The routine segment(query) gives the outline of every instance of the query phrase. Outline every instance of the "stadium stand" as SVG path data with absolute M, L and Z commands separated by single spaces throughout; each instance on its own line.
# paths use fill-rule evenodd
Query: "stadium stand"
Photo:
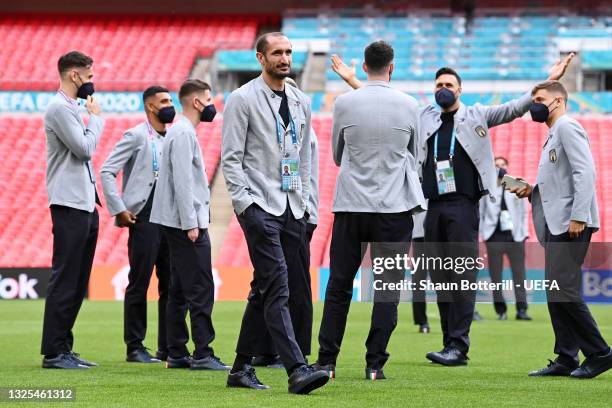
M 2 15 L 0 19 L 0 36 L 3 40 L 3 45 L 0 49 L 0 90 L 54 90 L 57 86 L 57 70 L 56 65 L 58 56 L 73 49 L 78 49 L 92 56 L 95 61 L 95 84 L 97 90 L 116 91 L 139 91 L 152 83 L 158 83 L 176 91 L 181 83 L 188 76 L 197 57 L 211 55 L 213 51 L 220 47 L 227 49 L 244 49 L 252 46 L 257 32 L 259 17 L 226 17 L 136 16 L 105 17 L 93 16 L 46 16 Z M 155 43 L 154 47 L 146 46 Z
M 4 248 L 0 255 L 0 267 L 46 267 L 51 265 L 52 242 L 51 223 L 45 186 L 45 138 L 42 116 L 15 116 L 0 116 L 0 160 L 4 167 L 2 181 L 0 185 L 0 247 Z M 122 265 L 127 263 L 127 230 L 115 227 L 105 207 L 100 210 L 100 229 L 95 261 L 95 265 Z M 94 167 L 98 171 L 113 147 L 124 131 L 142 121 L 140 117 L 126 117 L 117 116 L 107 118 L 104 133 L 94 157 Z M 203 123 L 198 130 L 198 134 L 204 155 L 209 181 L 213 179 L 220 157 L 221 129 L 221 120 L 210 123 Z M 101 184 L 98 177 L 98 191 L 102 197 Z

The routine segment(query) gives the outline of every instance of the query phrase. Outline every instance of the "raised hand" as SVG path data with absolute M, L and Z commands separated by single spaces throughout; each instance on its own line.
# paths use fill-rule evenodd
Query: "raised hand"
M 332 70 L 342 78 L 346 82 L 355 89 L 361 87 L 361 82 L 357 79 L 356 74 L 356 61 L 354 60 L 351 61 L 351 66 L 346 65 L 338 55 L 334 54 L 331 57 L 332 66 Z
M 549 75 L 548 80 L 558 80 L 562 78 L 565 73 L 567 68 L 571 62 L 575 55 L 574 53 L 569 53 L 562 61 L 561 59 L 557 60 L 555 64 L 549 69 Z

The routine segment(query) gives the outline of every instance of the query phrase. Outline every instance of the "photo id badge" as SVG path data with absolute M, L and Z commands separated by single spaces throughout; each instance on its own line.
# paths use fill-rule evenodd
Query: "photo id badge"
M 296 191 L 299 187 L 299 173 L 298 160 L 285 158 L 281 160 L 281 176 L 282 182 L 281 187 L 282 191 Z
M 513 229 L 513 225 L 511 216 L 509 211 L 507 210 L 502 210 L 500 214 L 500 227 L 501 231 L 510 231 Z
M 453 167 L 451 165 L 449 160 L 443 160 L 445 161 L 436 162 L 435 169 L 436 167 L 436 178 L 438 189 L 438 194 L 441 195 L 456 192 L 456 187 Z

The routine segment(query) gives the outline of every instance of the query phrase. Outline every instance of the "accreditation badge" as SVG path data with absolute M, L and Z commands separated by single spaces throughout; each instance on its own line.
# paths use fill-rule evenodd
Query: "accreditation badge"
M 293 191 L 298 190 L 300 181 L 299 170 L 299 163 L 297 159 L 285 158 L 281 160 L 281 191 Z
M 443 160 L 445 161 L 435 162 L 436 180 L 438 188 L 438 194 L 441 195 L 456 192 L 456 185 L 455 181 L 454 170 L 449 160 Z
M 512 218 L 510 212 L 507 210 L 502 210 L 500 214 L 500 227 L 501 231 L 512 231 L 513 227 Z

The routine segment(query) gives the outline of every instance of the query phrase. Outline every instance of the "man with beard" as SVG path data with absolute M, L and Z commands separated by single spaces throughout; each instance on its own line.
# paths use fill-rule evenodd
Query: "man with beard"
M 289 393 L 305 394 L 324 385 L 329 378 L 326 372 L 308 367 L 295 337 L 288 304 L 289 290 L 288 261 L 295 258 L 305 237 L 309 215 L 309 206 L 311 159 L 311 110 L 309 98 L 295 87 L 285 87 L 285 79 L 291 72 L 292 47 L 288 38 L 280 32 L 263 34 L 256 42 L 257 57 L 262 67 L 262 74 L 231 94 L 225 108 L 222 135 L 222 168 L 237 217 L 244 232 L 254 270 L 254 275 L 238 341 L 236 358 L 227 380 L 228 387 L 242 387 L 254 389 L 269 389 L 258 380 L 250 361 L 258 351 L 251 340 L 260 336 L 262 324 L 266 326 L 289 377 Z M 282 174 L 286 165 L 290 175 Z

